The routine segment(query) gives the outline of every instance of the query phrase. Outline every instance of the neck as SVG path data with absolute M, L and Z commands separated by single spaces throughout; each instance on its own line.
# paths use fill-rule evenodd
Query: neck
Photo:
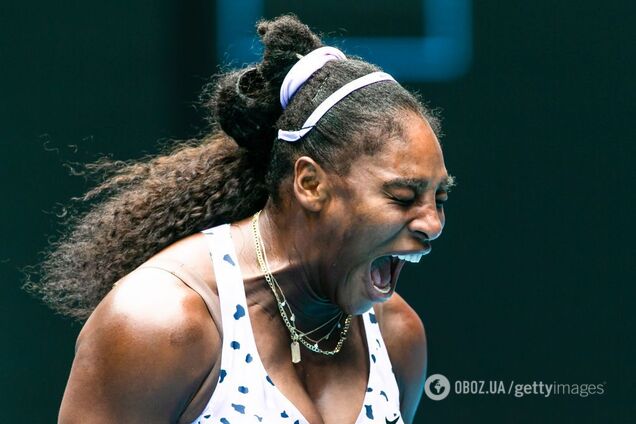
M 304 214 L 291 215 L 280 213 L 269 201 L 260 215 L 258 223 L 261 237 L 262 249 L 266 256 L 269 270 L 276 280 L 295 317 L 295 325 L 300 332 L 311 331 L 332 319 L 341 312 L 338 306 L 332 303 L 322 292 L 319 282 L 319 259 L 315 254 L 315 247 L 312 226 Z M 238 224 L 242 231 L 243 244 L 240 249 L 246 253 L 243 258 L 250 271 L 246 270 L 246 287 L 249 295 L 272 316 L 280 315 L 274 294 L 265 279 L 265 274 L 261 269 L 257 261 L 252 226 L 252 216 Z M 333 321 L 311 335 L 315 339 L 320 338 L 331 330 Z

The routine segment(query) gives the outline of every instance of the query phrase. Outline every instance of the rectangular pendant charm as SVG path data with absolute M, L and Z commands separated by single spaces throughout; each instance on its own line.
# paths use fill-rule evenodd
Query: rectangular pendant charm
M 292 341 L 291 346 L 291 354 L 292 362 L 295 363 L 299 363 L 301 360 L 300 347 L 298 341 Z

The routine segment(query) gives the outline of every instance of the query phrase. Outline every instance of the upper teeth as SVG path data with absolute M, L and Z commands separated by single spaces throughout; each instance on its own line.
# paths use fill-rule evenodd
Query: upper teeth
M 399 259 L 414 263 L 418 263 L 424 254 L 422 253 L 413 253 L 415 254 L 399 255 L 390 255 Z

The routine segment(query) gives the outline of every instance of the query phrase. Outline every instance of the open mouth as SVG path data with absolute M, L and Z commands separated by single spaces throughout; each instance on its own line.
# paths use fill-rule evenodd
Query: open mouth
M 378 257 L 371 262 L 369 273 L 374 297 L 385 298 L 389 298 L 395 289 L 399 275 L 406 261 L 416 263 L 427 253 L 423 252 L 422 253 L 402 254 L 392 254 Z
M 418 263 L 422 257 L 431 251 L 430 246 L 426 246 L 426 249 L 416 253 L 412 252 L 406 253 L 390 253 L 386 255 L 375 258 L 371 263 L 369 270 L 369 288 L 371 297 L 379 301 L 384 301 L 391 297 L 394 291 L 399 277 L 405 262 Z
M 405 261 L 394 256 L 384 256 L 377 258 L 371 263 L 370 270 L 370 280 L 376 295 L 380 295 L 380 297 L 388 297 L 394 290 L 401 270 L 405 262 Z

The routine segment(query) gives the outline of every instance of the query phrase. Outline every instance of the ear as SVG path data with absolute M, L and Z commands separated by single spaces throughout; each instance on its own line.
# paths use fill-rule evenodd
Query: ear
M 311 157 L 303 156 L 296 160 L 294 167 L 294 174 L 293 189 L 295 197 L 303 207 L 311 211 L 316 212 L 320 211 L 326 204 L 330 196 L 330 187 L 328 181 L 328 176 L 321 166 L 315 162 Z

